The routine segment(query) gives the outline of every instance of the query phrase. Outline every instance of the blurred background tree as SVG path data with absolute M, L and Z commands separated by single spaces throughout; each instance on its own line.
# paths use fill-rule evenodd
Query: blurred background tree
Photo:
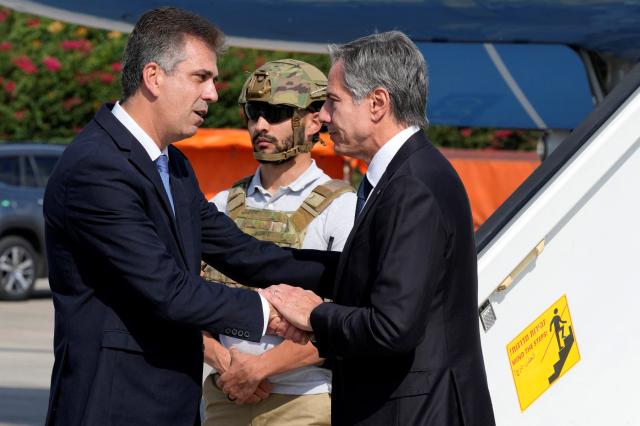
M 0 8 L 0 141 L 32 140 L 59 143 L 68 143 L 93 116 L 104 102 L 113 102 L 118 99 L 120 92 L 121 57 L 127 35 L 118 32 L 99 30 L 16 12 L 6 8 Z M 203 127 L 245 127 L 236 102 L 242 85 L 251 71 L 268 61 L 283 58 L 292 58 L 309 62 L 327 73 L 331 63 L 327 55 L 231 48 L 217 61 L 220 74 L 218 83 L 219 101 L 211 106 Z M 426 130 L 436 145 L 455 148 L 511 150 L 534 150 L 540 132 L 500 129 L 456 128 L 432 125 Z

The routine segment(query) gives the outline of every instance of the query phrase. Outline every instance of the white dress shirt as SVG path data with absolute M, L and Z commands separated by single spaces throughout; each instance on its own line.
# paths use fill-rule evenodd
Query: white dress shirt
M 418 131 L 420 130 L 418 126 L 411 126 L 404 129 L 398 133 L 382 146 L 374 156 L 369 165 L 366 174 L 366 176 L 372 186 L 372 189 L 369 195 L 370 196 L 386 170 L 389 164 L 400 149 L 409 138 Z
M 157 144 L 153 140 L 135 121 L 117 101 L 111 112 L 127 129 L 143 147 L 153 162 L 155 162 L 160 155 L 168 155 L 168 149 L 166 148 L 161 151 Z

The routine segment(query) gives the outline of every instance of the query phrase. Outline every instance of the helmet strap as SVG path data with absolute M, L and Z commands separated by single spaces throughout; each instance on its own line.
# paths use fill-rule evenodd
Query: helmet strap
M 305 139 L 305 130 L 302 124 L 301 109 L 296 109 L 293 114 L 291 121 L 292 121 L 292 136 L 293 144 L 292 148 L 282 152 L 272 154 L 253 151 L 255 159 L 262 162 L 283 162 L 301 153 L 305 153 L 310 152 L 313 146 L 316 141 L 314 140 L 307 142 Z

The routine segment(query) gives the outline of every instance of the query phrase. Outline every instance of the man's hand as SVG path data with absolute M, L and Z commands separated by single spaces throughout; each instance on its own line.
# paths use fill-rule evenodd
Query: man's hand
M 272 286 L 261 292 L 261 293 L 279 312 L 284 319 L 290 324 L 301 330 L 311 332 L 310 315 L 313 310 L 324 301 L 314 293 L 310 291 L 284 284 Z M 291 331 L 289 330 L 284 332 L 286 338 L 286 333 Z
M 259 356 L 240 353 L 237 349 L 233 348 L 229 351 L 231 358 L 230 365 L 226 371 L 219 376 L 217 385 L 222 389 L 224 393 L 238 405 L 249 403 L 256 403 L 267 398 L 271 391 L 271 385 L 262 372 Z
M 297 328 L 284 319 L 271 302 L 269 302 L 270 311 L 268 324 L 266 333 L 269 334 L 276 335 L 300 344 L 305 344 L 309 341 L 310 334 Z M 263 290 L 259 290 L 260 294 L 268 300 L 267 296 Z
M 217 341 L 210 333 L 203 331 L 204 360 L 206 364 L 214 368 L 220 374 L 228 369 L 230 362 L 230 355 L 229 350 Z

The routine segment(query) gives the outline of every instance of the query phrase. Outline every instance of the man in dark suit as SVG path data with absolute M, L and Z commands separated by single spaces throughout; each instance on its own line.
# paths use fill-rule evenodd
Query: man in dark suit
M 49 181 L 44 200 L 47 251 L 55 311 L 55 356 L 47 421 L 48 425 L 198 425 L 203 356 L 201 330 L 259 341 L 276 312 L 258 293 L 204 282 L 199 276 L 201 258 L 236 280 L 258 286 L 285 280 L 312 286 L 326 271 L 321 262 L 300 260 L 303 253 L 288 252 L 272 244 L 260 242 L 238 230 L 231 220 L 204 199 L 188 160 L 171 143 L 194 134 L 207 111 L 207 104 L 218 100 L 214 82 L 217 76 L 216 57 L 224 38 L 217 28 L 202 18 L 179 9 L 163 8 L 143 14 L 130 36 L 124 53 L 123 98 L 115 105 L 105 105 L 66 150 Z
M 333 425 L 466 425 L 489 426 L 495 423 L 483 364 L 477 315 L 477 279 L 474 234 L 468 201 L 462 183 L 448 161 L 434 148 L 420 129 L 425 123 L 427 81 L 425 61 L 416 46 L 401 32 L 388 32 L 365 37 L 342 46 L 329 46 L 332 60 L 326 101 L 319 118 L 326 123 L 337 152 L 364 160 L 370 165 L 359 190 L 355 224 L 340 258 L 334 286 L 308 287 L 336 303 L 325 303 L 312 292 L 285 285 L 275 286 L 263 292 L 291 323 L 314 333 L 320 356 L 331 359 L 333 371 L 332 418 Z

